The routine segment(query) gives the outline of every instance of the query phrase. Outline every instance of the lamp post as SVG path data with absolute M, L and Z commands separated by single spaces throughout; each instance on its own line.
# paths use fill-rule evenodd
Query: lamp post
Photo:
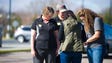
M 84 0 L 82 0 L 82 10 L 84 7 Z
M 12 5 L 11 1 L 12 0 L 9 0 L 9 24 L 11 20 L 11 3 Z
M 11 15 L 11 0 L 9 0 L 9 7 L 8 20 L 7 29 L 6 38 L 9 39 L 10 37 L 10 31 L 9 33 L 10 27 Z
M 62 2 L 64 5 L 64 1 L 62 0 L 61 0 L 61 4 Z

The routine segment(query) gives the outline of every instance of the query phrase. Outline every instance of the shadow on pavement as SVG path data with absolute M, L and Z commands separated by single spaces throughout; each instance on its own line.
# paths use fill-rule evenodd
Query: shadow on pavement
M 103 59 L 112 59 L 112 54 L 107 56 Z M 88 58 L 87 55 L 84 55 L 83 58 Z
M 105 59 L 112 59 L 112 55 L 108 55 L 110 56 L 105 57 Z

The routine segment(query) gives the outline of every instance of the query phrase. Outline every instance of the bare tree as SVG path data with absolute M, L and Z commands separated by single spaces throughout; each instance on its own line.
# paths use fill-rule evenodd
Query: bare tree
M 36 0 L 32 1 L 28 7 L 28 10 L 29 8 L 31 12 L 35 14 L 40 15 L 42 11 L 42 9 L 46 6 L 51 6 L 55 9 L 56 9 L 56 5 L 59 3 L 64 3 L 64 0 Z
M 18 15 L 21 19 L 21 24 L 24 25 L 31 25 L 32 21 L 33 15 L 31 12 L 19 11 L 17 12 L 15 12 L 17 17 Z

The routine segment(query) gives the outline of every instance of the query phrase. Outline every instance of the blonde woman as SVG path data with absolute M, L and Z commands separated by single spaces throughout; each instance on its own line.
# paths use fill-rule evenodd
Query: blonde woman
M 52 7 L 45 7 L 43 10 L 42 15 L 41 17 L 36 19 L 33 23 L 31 27 L 31 53 L 33 57 L 33 63 L 43 63 L 44 59 L 46 63 L 55 63 L 55 54 L 56 56 L 55 52 L 56 54 L 57 44 L 57 40 L 58 42 L 57 36 L 58 32 L 56 24 L 54 20 L 52 19 L 51 19 L 54 13 L 54 11 Z
M 97 14 L 89 9 L 84 9 L 86 8 L 79 10 L 77 14 L 83 22 L 84 23 L 84 27 L 86 34 L 87 39 L 85 43 L 84 41 L 84 45 L 87 45 L 87 53 L 89 61 L 89 63 L 103 63 L 103 57 L 105 50 L 105 43 L 104 30 L 103 25 L 104 27 L 103 20 L 98 14 Z

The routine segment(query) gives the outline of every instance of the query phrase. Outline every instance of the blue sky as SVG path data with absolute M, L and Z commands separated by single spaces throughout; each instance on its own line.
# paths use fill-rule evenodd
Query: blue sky
M 89 8 L 96 12 L 100 12 L 105 9 L 109 7 L 110 5 L 110 0 L 84 0 L 85 2 L 84 3 L 84 7 Z M 78 7 L 82 5 L 82 0 L 69 0 L 69 2 L 67 2 L 69 7 L 69 8 L 74 10 L 78 8 Z M 70 1 L 72 4 L 70 6 Z M 73 7 L 74 7 L 74 8 L 73 9 Z
M 111 0 L 85 0 L 84 4 L 86 8 L 89 8 L 95 11 L 100 12 L 104 9 L 108 8 L 109 6 L 109 1 Z M 16 11 L 21 10 L 28 8 L 28 7 L 32 1 L 35 1 L 33 0 L 12 0 L 12 11 Z M 65 5 L 66 3 L 66 6 L 70 9 L 75 10 L 81 6 L 82 4 L 82 0 L 66 0 Z M 4 8 L 6 10 L 8 10 L 9 6 L 9 0 L 0 0 L 0 9 L 1 7 Z M 38 1 L 39 1 L 40 0 L 38 0 Z M 47 0 L 45 0 L 45 1 L 46 1 Z
M 34 0 L 11 0 L 12 2 L 12 6 L 11 4 L 12 8 L 12 11 L 16 11 L 25 9 L 30 3 L 30 2 Z M 0 7 L 2 7 L 6 10 L 10 9 L 9 8 L 9 0 L 0 0 Z

